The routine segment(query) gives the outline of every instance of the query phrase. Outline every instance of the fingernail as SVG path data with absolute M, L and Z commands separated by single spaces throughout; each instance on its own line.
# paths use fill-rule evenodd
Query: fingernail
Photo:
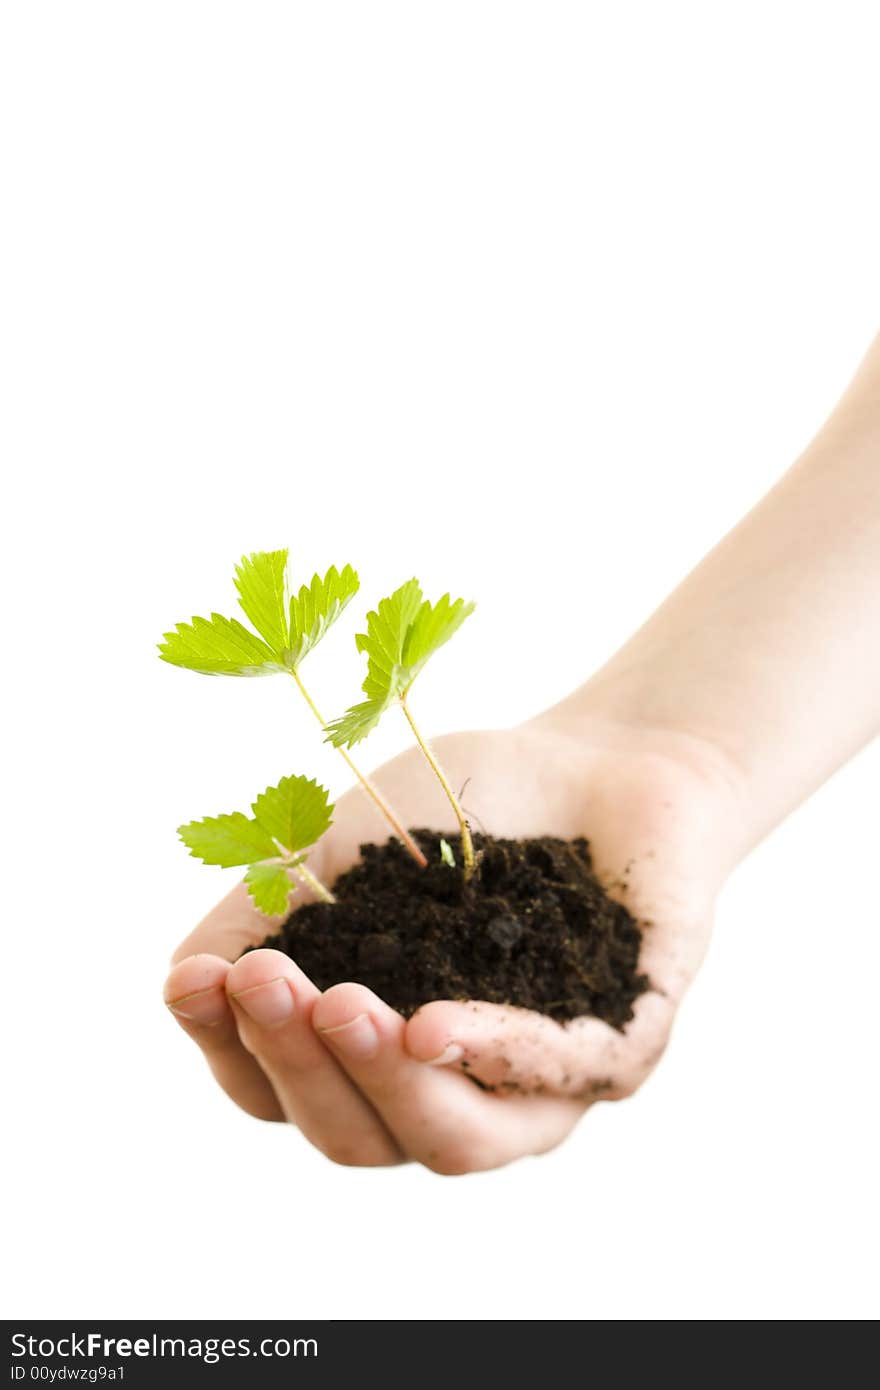
M 373 1022 L 365 1012 L 346 1023 L 338 1026 L 319 1030 L 322 1036 L 327 1036 L 335 1047 L 349 1057 L 356 1060 L 367 1060 L 377 1053 L 379 1046 L 379 1037 Z
M 284 978 L 278 978 L 269 982 L 252 987 L 232 995 L 236 1002 L 255 1023 L 269 1029 L 280 1026 L 290 1018 L 294 1009 L 294 1000 L 289 982 Z
M 459 1060 L 465 1054 L 463 1049 L 458 1043 L 450 1042 L 438 1056 L 426 1060 L 426 1065 L 433 1066 L 439 1066 L 451 1064 Z
M 225 1002 L 223 989 L 213 986 L 176 999 L 165 1001 L 170 1011 L 182 1018 L 206 1026 L 215 1026 L 222 1021 Z

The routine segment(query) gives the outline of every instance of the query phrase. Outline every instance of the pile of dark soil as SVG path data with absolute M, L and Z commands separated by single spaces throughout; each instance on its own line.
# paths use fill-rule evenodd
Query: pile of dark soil
M 649 985 L 638 969 L 641 929 L 625 906 L 609 897 L 593 873 L 588 843 L 583 838 L 568 842 L 549 837 L 519 841 L 475 836 L 480 865 L 470 882 L 441 860 L 439 835 L 425 830 L 413 832 L 430 862 L 427 870 L 419 867 L 396 840 L 361 847 L 362 860 L 335 882 L 336 904 L 314 903 L 297 910 L 264 945 L 286 951 L 321 990 L 341 981 L 361 981 L 407 1017 L 428 1000 L 474 998 L 536 1010 L 561 1021 L 590 1014 L 620 1029 L 632 1016 L 633 1002 Z M 461 861 L 459 839 L 448 835 L 458 865 Z

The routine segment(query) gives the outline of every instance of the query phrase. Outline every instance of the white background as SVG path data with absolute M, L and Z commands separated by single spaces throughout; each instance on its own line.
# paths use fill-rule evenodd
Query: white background
M 199 1055 L 162 1009 L 160 989 L 168 953 L 229 883 L 186 858 L 173 833 L 181 819 L 248 802 L 252 791 L 297 766 L 344 786 L 284 681 L 205 681 L 157 662 L 153 643 L 172 621 L 232 602 L 231 565 L 243 551 L 289 544 L 303 577 L 332 562 L 358 564 L 367 600 L 416 571 L 429 593 L 448 588 L 479 599 L 479 611 L 419 693 L 423 723 L 432 730 L 511 723 L 565 693 L 600 663 L 796 455 L 827 412 L 880 323 L 877 36 L 872 4 L 319 3 L 10 3 L 0 31 L 6 767 L 3 1010 L 8 1039 L 3 1155 L 9 1316 L 233 1316 L 639 1318 L 858 1318 L 877 1314 L 877 750 L 863 754 L 752 856 L 725 892 L 712 951 L 659 1072 L 633 1101 L 595 1110 L 561 1151 L 496 1173 L 454 1181 L 413 1168 L 380 1172 L 334 1169 L 291 1130 L 247 1120 L 213 1088 Z M 317 695 L 335 709 L 352 700 L 360 673 L 352 641 L 362 603 L 311 668 Z M 405 742 L 392 720 L 367 750 L 376 763 Z

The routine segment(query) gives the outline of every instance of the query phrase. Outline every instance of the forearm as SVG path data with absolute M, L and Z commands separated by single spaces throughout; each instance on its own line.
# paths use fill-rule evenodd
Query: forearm
M 769 495 L 717 546 L 616 656 L 561 708 L 575 717 L 582 710 L 629 724 L 690 735 L 717 747 L 739 773 L 746 793 L 748 843 L 756 842 L 880 729 L 880 341 L 878 337 L 848 391 L 817 438 Z

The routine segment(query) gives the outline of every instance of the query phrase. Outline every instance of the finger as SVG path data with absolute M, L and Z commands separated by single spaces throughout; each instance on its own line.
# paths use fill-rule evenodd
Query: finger
M 631 1094 L 650 1072 L 666 1047 L 673 1011 L 670 1001 L 650 991 L 637 1001 L 634 1018 L 622 1033 L 597 1019 L 581 1018 L 564 1025 L 532 1011 L 480 1002 L 435 1001 L 424 1006 L 406 1024 L 405 1046 L 411 1056 L 421 1059 L 440 1056 L 499 1093 L 546 1093 L 583 1099 L 619 1099 Z
M 405 1020 L 362 985 L 346 983 L 332 987 L 315 1002 L 312 1019 L 319 1036 L 335 1053 L 345 1070 L 376 1109 L 405 1152 L 438 1173 L 455 1174 L 492 1168 L 524 1155 L 543 1152 L 561 1140 L 584 1110 L 582 1101 L 556 1100 L 526 1105 L 512 1104 L 477 1089 L 455 1070 L 414 1060 L 404 1049 Z
M 239 1039 L 270 1081 L 286 1118 L 297 1125 L 311 1142 L 335 1162 L 352 1165 L 373 1166 L 400 1163 L 401 1151 L 370 1104 L 366 1101 L 316 1034 L 311 1024 L 312 1010 L 320 992 L 288 957 L 277 950 L 259 949 L 244 956 L 227 971 L 226 992 L 237 1020 Z
M 183 1029 L 201 1049 L 217 1081 L 235 1103 L 251 1115 L 264 1120 L 282 1120 L 284 1116 L 268 1078 L 240 1041 L 234 1016 L 227 1000 L 225 986 L 229 966 L 227 961 L 213 955 L 197 955 L 182 961 L 171 969 L 163 991 L 165 1002 Z

